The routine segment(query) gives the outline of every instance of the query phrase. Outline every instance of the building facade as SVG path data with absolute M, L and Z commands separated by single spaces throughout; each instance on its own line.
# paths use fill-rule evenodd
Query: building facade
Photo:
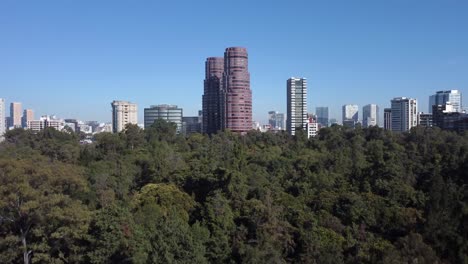
M 345 121 L 352 120 L 355 122 L 353 123 L 357 123 L 359 119 L 358 116 L 359 112 L 359 108 L 358 105 L 352 104 L 342 105 L 342 116 L 343 124 Z
M 432 114 L 428 113 L 419 112 L 418 115 L 418 125 L 424 127 L 432 127 L 433 125 L 433 121 Z
M 182 133 L 186 135 L 188 135 L 196 133 L 201 133 L 201 124 L 199 116 L 191 116 L 189 117 L 182 117 L 182 125 L 183 129 Z
M 230 47 L 225 50 L 224 57 L 223 91 L 225 106 L 223 107 L 224 111 L 223 118 L 224 129 L 228 129 L 234 132 L 244 134 L 250 130 L 252 130 L 253 123 L 252 118 L 252 93 L 250 87 L 250 74 L 248 70 L 248 54 L 246 48 L 238 47 Z
M 387 130 L 391 130 L 392 113 L 391 108 L 385 108 L 384 111 L 384 129 Z
M 363 127 L 378 126 L 379 126 L 379 107 L 375 104 L 368 104 L 363 107 L 363 115 L 362 119 Z
M 276 129 L 279 130 L 286 130 L 286 118 L 284 113 L 277 113 L 276 116 Z
M 60 119 L 55 116 L 51 116 L 46 115 L 42 116 L 41 116 L 39 120 L 32 120 L 28 121 L 27 126 L 27 128 L 35 132 L 38 132 L 46 128 L 50 127 L 55 129 L 61 132 L 64 128 L 66 123 L 63 119 Z
M 391 130 L 397 132 L 404 132 L 408 131 L 413 127 L 417 126 L 418 122 L 417 121 L 417 112 L 418 114 L 417 100 L 415 99 L 404 97 L 398 97 L 391 100 L 391 111 L 392 115 Z
M 433 108 L 431 108 L 435 105 L 444 105 L 450 102 L 453 107 L 455 112 L 462 112 L 462 96 L 459 90 L 447 90 L 445 91 L 437 91 L 436 94 L 430 96 L 429 99 L 429 113 L 432 113 Z
M 21 128 L 22 126 L 22 104 L 18 102 L 12 102 L 10 105 L 10 115 L 9 122 L 11 122 L 7 125 L 11 128 Z
M 276 127 L 276 114 L 279 112 L 275 111 L 269 111 L 268 114 L 268 123 L 271 129 L 275 129 Z
M 462 133 L 463 132 L 468 131 L 468 114 L 460 112 L 455 111 L 455 108 L 450 102 L 444 105 L 433 105 L 433 125 L 440 128 L 444 130 L 448 130 L 455 131 Z
M 222 116 L 224 112 L 223 108 L 224 106 L 224 100 L 222 90 L 222 82 L 224 70 L 224 58 L 220 57 L 208 57 L 205 63 L 204 93 L 202 97 L 202 113 L 203 111 L 202 129 L 203 133 L 212 134 L 223 129 L 223 120 Z
M 126 124 L 138 124 L 138 117 L 137 119 L 138 114 L 137 105 L 133 103 L 126 101 L 114 101 L 111 103 L 112 109 L 112 128 L 113 133 L 118 133 L 125 129 Z
M 328 127 L 329 125 L 329 111 L 328 107 L 316 107 L 317 122 L 322 126 L 324 127 Z
M 31 109 L 25 109 L 23 113 L 22 120 L 22 126 L 23 128 L 27 128 L 27 124 L 29 120 L 30 121 L 34 120 L 34 111 Z
M 306 128 L 308 138 L 314 137 L 318 135 L 318 130 L 319 132 L 320 127 L 319 123 L 315 120 L 311 118 L 307 121 Z
M 183 119 L 182 121 L 183 113 L 183 109 L 178 107 L 177 105 L 171 105 L 164 104 L 160 105 L 149 106 L 151 108 L 144 108 L 144 125 L 145 129 L 152 126 L 156 120 L 161 119 L 176 124 L 177 128 L 177 133 L 183 133 Z
M 284 130 L 286 129 L 285 118 L 284 113 L 279 113 L 276 111 L 269 111 L 268 114 L 268 122 L 270 130 Z
M 1 98 L 0 99 L 0 141 L 1 143 L 4 139 L 4 135 L 6 130 L 6 124 L 5 103 L 5 99 Z
M 287 80 L 287 123 L 286 127 L 289 134 L 291 135 L 295 135 L 296 129 L 301 129 L 306 130 L 308 121 L 307 104 L 307 82 L 306 78 L 298 78 L 292 77 Z

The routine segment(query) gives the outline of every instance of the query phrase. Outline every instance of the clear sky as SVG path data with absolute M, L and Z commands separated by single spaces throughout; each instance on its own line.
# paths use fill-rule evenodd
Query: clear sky
M 438 90 L 458 89 L 468 98 L 468 0 L 387 0 L 261 1 L 257 0 L 215 1 L 193 0 L 188 1 L 98 0 L 62 0 L 52 1 L 0 0 L 0 99 L 23 102 L 23 108 L 33 108 L 37 115 L 55 114 L 61 117 L 105 121 L 111 121 L 110 102 L 115 99 L 133 101 L 139 105 L 139 122 L 143 123 L 143 108 L 153 104 L 176 104 L 184 109 L 184 116 L 196 115 L 201 106 L 205 58 L 211 56 L 222 56 L 225 48 L 231 46 L 243 46 L 248 48 L 254 118 L 265 123 L 268 110 L 286 111 L 286 79 L 292 76 L 308 78 L 309 112 L 315 112 L 315 106 L 329 106 L 331 117 L 341 118 L 341 105 L 351 103 L 361 106 L 376 102 L 381 108 L 388 107 L 392 97 L 403 96 L 418 98 L 420 111 L 427 111 L 428 96 Z

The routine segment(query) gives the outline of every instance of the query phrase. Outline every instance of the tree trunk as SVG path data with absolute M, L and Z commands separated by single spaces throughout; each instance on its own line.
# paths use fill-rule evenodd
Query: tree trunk
M 23 231 L 21 229 L 22 237 L 21 235 L 21 239 L 23 246 L 23 256 L 24 264 L 29 264 L 29 256 L 27 248 L 26 239 L 27 238 L 23 235 Z

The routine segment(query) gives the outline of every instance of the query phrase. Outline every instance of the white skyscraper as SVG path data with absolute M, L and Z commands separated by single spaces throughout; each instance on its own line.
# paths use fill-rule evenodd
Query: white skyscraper
M 415 99 L 404 97 L 398 97 L 391 100 L 391 130 L 397 132 L 402 132 L 409 131 L 413 127 L 417 126 L 418 122 L 417 114 L 418 112 L 417 104 L 417 100 Z
M 450 102 L 453 107 L 455 112 L 462 112 L 462 96 L 459 90 L 448 90 L 446 91 L 437 91 L 436 94 L 430 96 L 429 99 L 429 113 L 432 113 L 432 106 L 435 105 L 444 105 L 448 102 Z
M 363 127 L 378 126 L 379 124 L 379 107 L 375 104 L 368 104 L 363 107 L 363 118 L 362 116 Z
M 346 120 L 354 120 L 354 122 L 358 122 L 358 115 L 359 109 L 358 105 L 353 105 L 349 104 L 347 105 L 343 105 L 342 110 L 342 116 L 343 122 Z
M 5 118 L 6 120 L 5 109 L 5 100 L 1 98 L 0 99 L 0 142 L 4 140 L 4 134 L 6 129 Z
M 126 101 L 114 101 L 111 103 L 112 109 L 112 129 L 115 134 L 125 129 L 126 124 L 138 124 L 137 115 L 137 105 L 133 103 Z
M 287 130 L 290 135 L 295 135 L 296 129 L 300 128 L 306 131 L 307 127 L 308 120 L 307 105 L 307 83 L 306 78 L 296 78 L 292 77 L 287 80 Z

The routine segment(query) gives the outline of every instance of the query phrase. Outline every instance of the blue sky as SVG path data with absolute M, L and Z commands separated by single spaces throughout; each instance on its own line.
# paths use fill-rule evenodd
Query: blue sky
M 341 118 L 340 109 L 343 104 L 352 103 L 361 106 L 376 102 L 381 108 L 388 107 L 391 98 L 399 96 L 418 98 L 420 111 L 427 111 L 428 96 L 438 90 L 458 89 L 468 97 L 468 1 L 447 0 L 433 1 L 400 0 L 254 1 L 224 1 L 62 0 L 52 1 L 0 0 L 0 97 L 10 101 L 22 102 L 24 108 L 33 108 L 37 115 L 56 114 L 61 117 L 88 120 L 111 121 L 110 102 L 115 99 L 133 101 L 139 105 L 139 122 L 143 121 L 143 108 L 153 104 L 176 104 L 184 109 L 184 115 L 195 115 L 201 107 L 205 58 L 211 56 L 222 56 L 226 47 L 235 46 L 248 47 L 254 119 L 265 122 L 269 110 L 286 111 L 286 79 L 292 76 L 308 78 L 309 112 L 315 112 L 315 106 L 330 106 L 331 117 Z

